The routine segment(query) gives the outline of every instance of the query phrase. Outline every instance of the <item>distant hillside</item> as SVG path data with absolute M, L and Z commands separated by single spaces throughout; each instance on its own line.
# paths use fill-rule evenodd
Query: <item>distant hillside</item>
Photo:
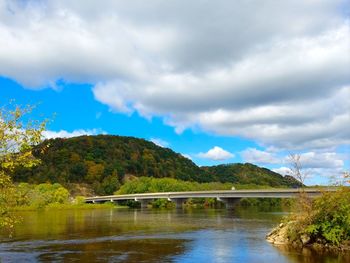
M 19 169 L 13 174 L 13 179 L 18 182 L 40 183 L 45 182 L 58 182 L 65 185 L 72 183 L 83 183 L 91 185 L 95 192 L 99 194 L 110 194 L 117 190 L 126 177 L 143 176 L 159 178 L 168 177 L 189 181 L 206 182 L 216 181 L 249 184 L 276 186 L 294 186 L 295 180 L 289 181 L 284 177 L 267 169 L 250 164 L 234 164 L 200 168 L 190 160 L 175 152 L 170 149 L 160 147 L 151 142 L 139 138 L 105 135 L 83 136 L 66 139 L 60 138 L 47 140 L 34 149 L 34 155 L 43 160 L 40 165 L 31 169 Z
M 205 167 L 201 167 L 204 171 L 212 176 L 215 181 L 224 182 L 228 182 L 240 184 L 247 184 L 266 185 L 274 187 L 279 187 L 283 186 L 288 187 L 298 187 L 302 185 L 294 178 L 290 176 L 283 176 L 266 168 L 262 168 L 252 164 L 248 163 L 243 164 L 239 163 L 233 164 L 227 164 Z

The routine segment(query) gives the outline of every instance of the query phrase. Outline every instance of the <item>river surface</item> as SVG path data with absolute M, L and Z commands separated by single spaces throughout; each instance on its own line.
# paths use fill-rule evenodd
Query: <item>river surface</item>
M 22 219 L 22 223 L 16 226 L 13 236 L 9 239 L 3 232 L 0 236 L 0 262 L 194 262 L 198 263 L 213 262 L 267 262 L 272 263 L 295 262 L 324 263 L 341 262 L 349 262 L 350 256 L 332 254 L 321 254 L 308 250 L 299 251 L 283 247 L 277 248 L 265 241 L 265 236 L 279 221 L 285 214 L 281 212 L 267 212 L 248 209 L 238 209 L 234 211 L 211 209 L 173 210 L 141 209 L 109 209 L 17 212 Z

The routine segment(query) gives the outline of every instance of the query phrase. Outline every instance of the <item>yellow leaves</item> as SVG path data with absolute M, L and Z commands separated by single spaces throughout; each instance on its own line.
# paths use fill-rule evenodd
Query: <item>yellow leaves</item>
M 40 123 L 31 121 L 24 121 L 24 116 L 30 113 L 33 108 L 29 106 L 22 108 L 16 105 L 13 110 L 4 107 L 0 109 L 0 202 L 0 227 L 12 228 L 16 221 L 9 211 L 12 206 L 16 205 L 16 191 L 9 175 L 13 170 L 20 166 L 27 167 L 31 167 L 38 164 L 40 162 L 32 155 L 32 146 L 38 144 L 42 138 L 42 132 L 45 127 L 46 121 Z
M 85 163 L 88 167 L 88 170 L 86 178 L 89 182 L 92 182 L 96 180 L 99 180 L 102 176 L 105 168 L 103 164 L 98 164 L 92 161 L 85 161 Z

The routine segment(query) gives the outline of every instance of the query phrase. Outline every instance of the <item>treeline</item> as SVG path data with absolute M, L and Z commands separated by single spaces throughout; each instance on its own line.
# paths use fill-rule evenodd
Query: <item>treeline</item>
M 277 187 L 294 187 L 298 185 L 296 180 L 282 176 L 267 169 L 250 164 L 240 164 L 222 165 L 210 167 L 199 167 L 190 160 L 175 152 L 170 149 L 160 147 L 151 142 L 139 138 L 105 135 L 84 136 L 66 139 L 60 138 L 47 140 L 34 148 L 33 155 L 42 161 L 38 166 L 31 168 L 18 167 L 12 175 L 14 181 L 36 184 L 48 182 L 61 184 L 67 186 L 71 183 L 84 183 L 90 185 L 97 194 L 111 194 L 120 188 L 129 176 L 135 177 L 172 178 L 180 180 L 204 183 L 214 182 L 262 185 Z
M 271 188 L 269 185 L 260 185 L 250 184 L 242 185 L 238 184 L 214 182 L 206 183 L 201 183 L 178 180 L 171 178 L 159 178 L 140 177 L 125 183 L 115 194 L 130 194 L 141 193 L 164 192 L 196 191 L 223 190 L 231 190 L 233 187 L 238 190 L 243 189 L 262 189 Z M 291 202 L 291 199 L 263 198 L 243 198 L 240 202 L 241 206 L 277 207 L 282 206 L 290 206 Z M 188 205 L 211 206 L 217 206 L 219 202 L 215 199 L 211 198 L 197 198 L 188 201 Z M 165 199 L 160 199 L 152 202 L 152 206 L 157 207 L 168 207 L 173 204 Z M 133 206 L 133 202 L 127 202 L 127 204 Z
M 243 164 L 239 163 L 234 164 L 226 164 L 214 166 L 201 167 L 205 172 L 212 175 L 217 181 L 224 182 L 229 182 L 237 184 L 243 184 L 264 185 L 274 187 L 300 187 L 301 183 L 291 176 L 283 176 L 270 170 L 266 168 L 259 167 L 255 165 L 248 163 Z
M 69 198 L 69 193 L 67 189 L 57 183 L 53 184 L 45 183 L 37 185 L 33 185 L 26 183 L 21 183 L 16 186 L 16 196 L 15 198 L 17 207 L 31 207 L 36 209 L 45 207 L 51 204 L 64 204 L 68 202 Z
M 116 205 L 109 202 L 102 204 L 85 204 L 85 197 L 81 196 L 75 196 L 70 195 L 68 189 L 61 185 L 57 183 L 53 184 L 49 183 L 45 183 L 36 185 L 32 184 L 24 183 L 20 183 L 15 186 L 15 190 L 14 194 L 11 198 L 12 202 L 11 210 L 28 210 L 51 209 L 77 209 L 114 207 Z
M 161 179 L 145 177 L 140 177 L 127 182 L 121 186 L 119 190 L 114 193 L 117 194 L 130 194 L 141 193 L 164 192 L 169 192 L 192 191 L 198 191 L 221 190 L 230 190 L 233 188 L 238 190 L 245 189 L 267 189 L 272 187 L 268 185 L 244 184 L 237 184 L 216 182 L 204 183 L 192 182 L 179 180 L 171 178 L 161 178 Z

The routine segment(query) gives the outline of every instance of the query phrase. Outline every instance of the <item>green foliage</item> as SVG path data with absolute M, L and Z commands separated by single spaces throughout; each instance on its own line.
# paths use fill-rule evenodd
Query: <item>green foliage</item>
M 74 204 L 80 205 L 85 204 L 85 197 L 83 196 L 76 196 L 74 200 Z
M 161 178 L 161 179 L 146 177 L 140 177 L 124 184 L 115 194 L 132 194 L 136 193 L 159 192 L 168 192 L 191 191 L 219 190 L 230 190 L 234 184 L 226 183 L 219 183 L 215 182 L 209 183 L 203 183 L 193 182 L 178 180 L 171 178 Z
M 123 185 L 120 188 L 115 194 L 133 194 L 138 193 L 161 192 L 197 191 L 220 190 L 231 190 L 233 186 L 238 190 L 241 189 L 265 189 L 269 186 L 253 185 L 243 185 L 228 183 L 220 183 L 216 182 L 206 183 L 191 182 L 173 179 L 174 178 L 159 178 L 161 179 L 146 177 L 141 177 L 127 182 Z M 243 198 L 240 203 L 242 206 L 281 207 L 290 207 L 290 199 L 284 200 L 273 198 L 248 198 L 250 199 Z M 191 201 L 194 205 L 198 205 L 208 207 L 217 205 L 217 200 L 210 198 L 196 199 Z M 162 208 L 171 206 L 171 203 L 164 199 L 159 199 L 152 202 L 153 207 L 158 207 Z
M 68 190 L 63 187 L 59 184 L 55 183 L 56 184 L 43 183 L 45 184 L 40 184 L 35 186 L 31 185 L 24 186 L 23 184 L 18 186 L 18 188 L 29 188 L 33 190 L 26 191 L 25 197 L 26 201 L 25 203 L 18 203 L 18 205 L 25 205 L 37 208 L 43 208 L 50 204 L 63 204 L 68 202 L 69 194 Z
M 152 202 L 152 207 L 157 208 L 171 208 L 175 206 L 175 204 L 173 202 L 169 201 L 166 199 L 157 199 Z
M 12 207 L 16 204 L 16 200 L 15 197 L 16 191 L 14 186 L 9 176 L 7 176 L 4 172 L 0 170 L 0 228 L 5 228 L 11 231 L 14 225 L 17 221 L 17 219 L 11 214 L 10 209 Z
M 339 245 L 346 241 L 350 241 L 350 188 L 345 187 L 335 192 L 326 192 L 320 197 L 316 198 L 313 201 L 302 195 L 298 201 L 298 205 L 294 214 L 287 219 L 292 223 L 289 228 L 289 238 L 293 241 L 300 240 L 302 235 L 306 234 L 310 236 L 310 240 L 333 245 Z
M 273 187 L 286 187 L 295 186 L 295 180 L 282 176 L 267 169 L 250 164 L 234 164 L 200 168 L 188 159 L 170 149 L 160 147 L 151 142 L 141 139 L 130 137 L 103 135 L 96 136 L 84 136 L 66 139 L 60 138 L 45 141 L 34 149 L 33 154 L 42 161 L 39 166 L 31 168 L 17 168 L 13 174 L 14 180 L 18 182 L 41 183 L 48 182 L 66 185 L 73 183 L 89 183 L 98 195 L 109 194 L 117 190 L 124 181 L 125 177 L 132 175 L 138 177 L 171 178 L 179 180 L 203 183 L 215 182 L 241 184 L 256 186 L 261 185 Z
M 215 181 L 224 182 L 229 182 L 244 185 L 260 185 L 274 187 L 299 187 L 302 185 L 296 180 L 290 176 L 283 176 L 268 169 L 259 167 L 255 165 L 248 163 L 242 164 L 236 163 L 238 164 L 226 164 L 215 166 L 207 167 L 203 167 L 203 170 L 212 175 L 215 179 Z
M 350 189 L 345 187 L 340 190 L 334 193 L 324 193 L 322 197 L 316 199 L 313 205 L 313 211 L 310 225 L 308 226 L 306 231 L 312 235 L 314 239 L 320 238 L 325 240 L 329 243 L 339 245 L 342 241 L 346 240 L 350 240 Z
M 139 177 L 143 176 L 160 178 L 165 177 L 181 178 L 186 180 L 205 181 L 210 181 L 210 177 L 191 161 L 169 149 L 159 147 L 148 141 L 131 137 L 127 137 L 103 135 L 97 136 L 84 136 L 66 139 L 58 138 L 45 141 L 34 151 L 34 155 L 41 159 L 42 163 L 38 166 L 30 169 L 24 168 L 17 169 L 13 174 L 14 180 L 20 182 L 40 183 L 47 182 L 57 182 L 63 184 L 84 182 L 91 184 L 97 194 L 109 194 L 117 190 L 122 182 L 125 174 L 131 174 Z M 44 153 L 40 150 L 43 146 L 48 149 Z
M 17 203 L 15 187 L 12 182 L 10 175 L 16 169 L 20 167 L 29 169 L 38 164 L 39 160 L 32 155 L 32 147 L 41 142 L 41 134 L 45 127 L 45 122 L 42 123 L 29 121 L 24 121 L 26 114 L 30 113 L 32 109 L 31 107 L 21 108 L 16 106 L 9 109 L 4 107 L 0 109 L 0 227 L 9 229 L 11 232 L 11 229 L 18 219 L 11 214 L 10 209 Z M 40 151 L 42 150 L 39 146 L 36 150 Z

